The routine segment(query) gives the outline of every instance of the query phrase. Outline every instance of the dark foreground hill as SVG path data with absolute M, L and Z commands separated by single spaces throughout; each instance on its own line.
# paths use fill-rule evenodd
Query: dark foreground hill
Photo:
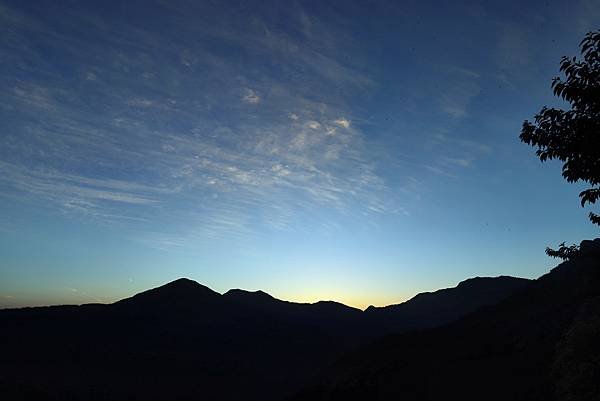
M 399 332 L 409 328 L 421 328 L 444 323 L 485 305 L 493 304 L 530 284 L 529 280 L 502 277 L 498 278 L 468 280 L 454 288 L 420 295 L 403 304 L 381 309 L 371 308 L 366 312 L 334 302 L 303 304 L 282 301 L 260 291 L 231 290 L 222 295 L 194 281 L 181 279 L 109 305 L 97 304 L 0 310 L 0 400 L 275 400 L 293 393 L 347 351 L 359 344 L 390 331 Z
M 370 306 L 365 312 L 365 317 L 373 327 L 378 327 L 382 334 L 397 333 L 417 329 L 424 329 L 439 326 L 453 321 L 482 307 L 496 304 L 514 292 L 528 287 L 532 284 L 532 280 L 503 276 L 498 277 L 478 277 L 462 281 L 457 287 L 444 289 L 428 293 L 421 293 L 404 303 L 378 308 Z
M 582 242 L 580 255 L 560 265 L 539 279 L 529 288 L 517 293 L 494 306 L 487 307 L 443 327 L 388 336 L 345 356 L 325 375 L 292 399 L 296 401 L 342 400 L 401 401 L 454 400 L 593 401 L 600 400 L 600 240 Z

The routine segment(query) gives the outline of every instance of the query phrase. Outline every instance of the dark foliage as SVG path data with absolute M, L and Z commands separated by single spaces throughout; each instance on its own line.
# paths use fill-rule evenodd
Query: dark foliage
M 536 154 L 542 162 L 555 159 L 563 162 L 562 175 L 569 182 L 584 182 L 590 184 L 590 188 L 580 192 L 581 205 L 594 204 L 600 197 L 600 115 L 600 31 L 588 33 L 580 44 L 582 59 L 563 57 L 560 64 L 560 71 L 565 75 L 564 80 L 558 77 L 553 80 L 552 87 L 554 94 L 570 104 L 570 110 L 566 110 L 544 107 L 534 118 L 533 122 L 525 121 L 520 136 L 521 141 L 537 148 Z M 600 225 L 600 215 L 590 211 L 589 218 L 593 224 Z
M 579 246 L 575 244 L 568 246 L 565 245 L 565 242 L 562 242 L 557 250 L 547 247 L 545 252 L 549 256 L 554 258 L 558 258 L 564 260 L 568 260 L 572 259 L 578 255 L 579 251 Z
M 557 388 L 557 395 L 561 401 L 581 401 L 598 400 L 600 393 L 600 341 L 600 297 L 591 297 L 582 307 L 578 315 L 557 348 L 557 353 L 553 368 L 553 375 Z

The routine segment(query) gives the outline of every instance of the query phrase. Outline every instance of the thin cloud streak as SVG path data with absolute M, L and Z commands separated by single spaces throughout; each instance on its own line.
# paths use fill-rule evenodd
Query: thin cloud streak
M 164 243 L 185 243 L 178 231 L 192 238 L 257 235 L 257 229 L 286 230 L 321 207 L 346 216 L 358 207 L 368 213 L 395 213 L 388 206 L 391 195 L 364 140 L 364 133 L 352 123 L 354 112 L 337 90 L 314 92 L 315 87 L 336 88 L 349 93 L 361 93 L 374 85 L 370 77 L 339 60 L 343 53 L 333 47 L 323 48 L 315 42 L 295 39 L 255 21 L 243 31 L 226 30 L 214 24 L 197 24 L 193 29 L 258 55 L 254 63 L 261 66 L 261 53 L 282 60 L 283 72 L 299 67 L 308 72 L 276 80 L 272 75 L 245 71 L 244 66 L 186 42 L 172 63 L 155 64 L 156 51 L 172 47 L 169 39 L 133 26 L 116 25 L 114 32 L 104 32 L 103 22 L 86 15 L 91 29 L 107 33 L 104 43 L 88 43 L 72 37 L 62 43 L 65 57 L 72 57 L 85 47 L 84 57 L 92 57 L 76 78 L 63 76 L 55 71 L 44 71 L 54 75 L 51 86 L 40 78 L 26 83 L 17 80 L 18 73 L 35 67 L 29 61 L 39 58 L 34 48 L 27 44 L 26 32 L 35 29 L 54 39 L 58 34 L 40 23 L 12 18 L 7 26 L 13 39 L 26 45 L 10 52 L 19 62 L 7 79 L 13 89 L 0 97 L 0 112 L 17 115 L 7 124 L 0 159 L 4 191 L 44 205 L 49 201 L 64 213 L 81 214 L 125 226 L 135 233 L 138 224 L 167 222 Z M 126 46 L 135 49 L 130 55 L 118 50 Z M 101 53 L 108 63 L 89 55 Z M 187 223 L 203 229 L 181 229 Z M 311 29 L 318 29 L 318 21 L 311 21 Z M 169 83 L 167 75 L 182 81 Z M 329 40 L 335 40 L 335 33 L 329 33 Z M 335 221 L 322 223 L 334 227 Z M 202 74 L 189 73 L 202 69 Z

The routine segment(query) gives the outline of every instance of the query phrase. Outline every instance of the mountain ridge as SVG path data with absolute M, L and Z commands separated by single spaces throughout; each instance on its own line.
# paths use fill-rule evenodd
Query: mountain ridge
M 447 399 L 503 401 L 508 400 L 548 401 L 559 400 L 593 400 L 600 394 L 600 348 L 597 341 L 600 328 L 600 240 L 583 244 L 583 251 L 538 278 L 528 288 L 517 292 L 494 305 L 488 305 L 447 324 L 433 328 L 390 335 L 380 338 L 345 355 L 309 386 L 290 399 L 296 401 L 350 401 L 355 400 L 390 401 L 400 399 L 406 401 L 428 401 Z
M 222 294 L 185 277 L 110 304 L 97 304 L 0 310 L 0 399 L 42 400 L 67 399 L 95 400 L 104 398 L 86 396 L 96 392 L 107 393 L 106 399 L 124 399 L 132 391 L 144 400 L 187 399 L 211 399 L 217 401 L 250 400 L 273 401 L 292 394 L 349 350 L 389 332 L 406 330 L 407 325 L 383 324 L 381 320 L 370 318 L 371 313 L 335 302 L 297 303 L 280 300 L 262 291 L 232 290 Z M 425 316 L 410 322 L 410 327 L 430 326 L 432 322 Z M 474 297 L 470 303 L 476 305 L 487 303 L 486 297 Z M 24 392 L 32 391 L 37 396 L 27 397 Z M 455 287 L 450 292 L 463 291 Z
M 237 288 L 233 288 L 226 291 L 222 294 L 195 280 L 185 277 L 178 278 L 156 287 L 141 291 L 130 296 L 108 303 L 96 302 L 77 304 L 35 305 L 31 306 L 11 307 L 0 308 L 0 311 L 41 308 L 70 307 L 93 305 L 113 305 L 140 299 L 153 297 L 159 293 L 163 294 L 167 291 L 172 294 L 178 293 L 177 295 L 185 294 L 194 295 L 193 291 L 197 291 L 195 295 L 200 295 L 199 291 L 205 295 L 211 297 L 218 296 L 226 298 L 242 300 L 259 299 L 275 301 L 299 305 L 335 304 L 349 309 L 358 310 L 365 312 L 368 310 L 377 310 L 399 306 L 422 296 L 459 288 L 463 288 L 468 284 L 475 282 L 510 279 L 514 281 L 529 282 L 535 281 L 532 279 L 504 275 L 498 276 L 477 276 L 460 281 L 455 287 L 447 287 L 436 290 L 421 292 L 402 302 L 381 306 L 370 305 L 363 309 L 349 305 L 333 300 L 322 300 L 311 302 L 301 302 L 281 299 L 274 296 L 263 290 L 248 290 Z
M 321 300 L 313 302 L 301 302 L 279 299 L 265 291 L 261 290 L 248 290 L 237 288 L 233 288 L 226 291 L 222 294 L 195 280 L 183 277 L 168 282 L 160 286 L 145 290 L 130 296 L 105 305 L 117 304 L 122 302 L 149 296 L 166 291 L 171 292 L 185 290 L 184 293 L 195 290 L 201 290 L 205 295 L 216 296 L 242 301 L 256 300 L 271 301 L 300 305 L 312 305 L 325 304 L 342 306 L 349 309 L 358 310 L 365 312 L 368 310 L 379 310 L 398 306 L 430 294 L 439 294 L 451 290 L 461 289 L 482 283 L 487 283 L 504 281 L 508 281 L 525 283 L 535 281 L 530 279 L 504 275 L 498 276 L 477 276 L 460 281 L 456 286 L 442 288 L 437 290 L 421 292 L 403 302 L 380 306 L 369 305 L 366 309 L 362 309 L 333 300 Z M 44 307 L 46 306 L 30 306 L 24 308 L 31 308 Z M 58 306 L 75 306 L 73 305 L 55 305 Z M 19 308 L 3 308 L 6 309 L 21 309 Z

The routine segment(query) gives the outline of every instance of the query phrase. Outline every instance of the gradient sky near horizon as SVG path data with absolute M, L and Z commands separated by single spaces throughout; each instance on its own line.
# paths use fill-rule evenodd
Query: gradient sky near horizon
M 0 1 L 0 307 L 69 303 L 110 302 L 180 277 L 189 277 L 222 293 L 230 288 L 261 289 L 279 298 L 297 301 L 331 299 L 360 307 L 398 303 L 419 292 L 451 286 L 468 277 L 506 275 L 537 278 L 557 263 L 544 255 L 545 246 L 599 236 L 576 197 L 581 188 L 562 181 L 559 163 L 540 163 L 531 148 L 519 142 L 520 125 L 544 105 L 559 105 L 549 90 L 561 56 L 578 54 L 578 43 L 586 32 L 600 28 L 600 0 L 524 2 L 318 1 Z

